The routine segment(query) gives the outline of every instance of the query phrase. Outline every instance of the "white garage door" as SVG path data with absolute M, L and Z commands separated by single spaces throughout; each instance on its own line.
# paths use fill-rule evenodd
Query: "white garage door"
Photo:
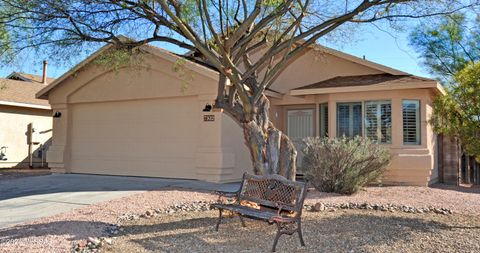
M 181 178 L 192 178 L 195 172 L 195 155 L 197 144 L 198 123 L 199 117 L 198 101 L 193 97 L 185 98 L 163 99 L 130 101 L 78 104 L 73 105 L 72 111 L 71 146 L 71 170 L 75 173 L 146 176 Z

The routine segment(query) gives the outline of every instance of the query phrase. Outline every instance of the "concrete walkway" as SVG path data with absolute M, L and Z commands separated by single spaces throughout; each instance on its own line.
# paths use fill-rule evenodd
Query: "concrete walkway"
M 92 204 L 146 191 L 167 187 L 174 187 L 206 191 L 212 191 L 216 190 L 231 191 L 238 189 L 239 184 L 219 184 L 200 181 L 150 178 L 111 176 L 68 174 L 51 174 L 53 175 L 18 178 L 6 181 L 0 181 L 0 228 L 4 228 L 16 224 L 32 220 L 65 212 L 75 208 L 83 207 Z

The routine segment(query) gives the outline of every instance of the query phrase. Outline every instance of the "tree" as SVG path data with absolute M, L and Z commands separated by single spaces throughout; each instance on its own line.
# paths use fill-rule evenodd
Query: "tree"
M 0 24 L 5 26 L 8 32 L 8 47 L 11 52 L 33 49 L 43 49 L 68 58 L 85 43 L 111 43 L 124 48 L 132 48 L 148 43 L 157 42 L 170 43 L 191 51 L 219 72 L 218 92 L 215 107 L 222 108 L 242 125 L 247 146 L 250 150 L 255 174 L 279 173 L 289 178 L 295 178 L 296 151 L 290 139 L 273 125 L 268 116 L 269 102 L 264 92 L 291 60 L 315 43 L 319 39 L 348 24 L 382 21 L 393 21 L 442 14 L 450 14 L 462 9 L 477 6 L 479 0 L 334 0 L 174 0 L 46 0 L 40 1 L 18 0 L 2 0 L 0 4 Z M 121 40 L 119 34 L 126 34 L 136 40 Z M 261 55 L 254 53 L 263 50 Z
M 449 84 L 453 82 L 454 76 L 466 66 L 480 60 L 480 47 L 478 46 L 480 41 L 480 15 L 473 20 L 468 19 L 466 14 L 462 13 L 456 13 L 456 14 L 444 16 L 440 21 L 432 25 L 422 24 L 417 27 L 410 35 L 410 43 L 421 55 L 424 64 L 431 74 L 437 77 L 445 84 Z
M 468 19 L 473 15 L 459 13 L 443 17 L 438 24 L 427 26 L 421 25 L 414 30 L 410 37 L 411 44 L 419 51 L 426 67 L 433 74 L 442 79 L 447 86 L 447 95 L 435 97 L 433 114 L 430 122 L 436 132 L 456 138 L 466 154 L 474 156 L 480 161 L 480 103 L 479 99 L 480 91 L 480 43 L 480 16 L 478 15 L 472 20 Z
M 476 62 L 468 65 L 454 76 L 454 80 L 456 85 L 451 88 L 446 96 L 441 96 L 435 99 L 434 104 L 434 113 L 431 121 L 436 132 L 442 133 L 454 137 L 458 138 L 466 153 L 476 157 L 476 160 L 480 162 L 480 62 Z

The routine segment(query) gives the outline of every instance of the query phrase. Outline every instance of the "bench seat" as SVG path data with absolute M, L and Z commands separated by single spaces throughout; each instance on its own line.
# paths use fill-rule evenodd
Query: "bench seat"
M 273 217 L 278 217 L 277 213 L 272 211 L 272 212 L 259 209 L 255 209 L 247 206 L 238 205 L 234 204 L 212 204 L 212 207 L 219 209 L 227 210 L 238 213 L 246 217 L 254 219 L 259 219 L 263 220 L 268 221 L 272 220 Z M 286 219 L 289 216 L 285 216 Z

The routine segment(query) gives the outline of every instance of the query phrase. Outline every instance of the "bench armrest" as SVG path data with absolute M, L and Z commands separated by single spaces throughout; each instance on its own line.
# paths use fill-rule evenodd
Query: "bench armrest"
M 277 216 L 278 215 L 280 216 L 284 206 L 288 204 L 280 201 L 276 201 L 278 202 L 275 202 L 275 206 L 278 208 L 277 212 Z
M 223 197 L 237 197 L 239 192 L 238 191 L 234 192 L 220 191 L 215 191 L 215 195 L 216 194 Z
M 239 191 L 233 192 L 219 191 L 215 191 L 215 195 L 216 193 L 218 196 L 217 202 L 220 203 L 232 203 L 232 200 L 228 201 L 228 199 L 233 199 L 236 203 L 238 200 Z

